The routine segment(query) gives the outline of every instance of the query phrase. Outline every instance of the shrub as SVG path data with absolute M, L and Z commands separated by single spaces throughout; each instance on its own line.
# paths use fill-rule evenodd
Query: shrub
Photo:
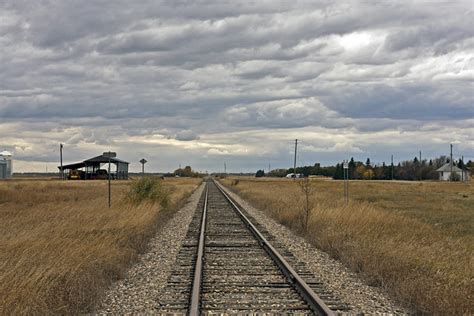
M 163 182 L 159 177 L 143 177 L 133 182 L 130 187 L 130 191 L 128 193 L 128 198 L 134 203 L 138 204 L 142 202 L 147 201 L 157 202 L 164 208 L 168 207 L 169 201 L 169 191 L 164 187 Z
M 460 175 L 457 173 L 454 172 L 450 175 L 449 180 L 451 181 L 455 181 L 459 182 L 461 179 Z

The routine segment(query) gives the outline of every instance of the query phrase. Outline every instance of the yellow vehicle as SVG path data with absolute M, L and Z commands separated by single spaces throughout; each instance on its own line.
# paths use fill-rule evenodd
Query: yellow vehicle
M 85 178 L 85 172 L 80 170 L 71 170 L 68 175 L 68 179 L 71 180 L 84 180 Z

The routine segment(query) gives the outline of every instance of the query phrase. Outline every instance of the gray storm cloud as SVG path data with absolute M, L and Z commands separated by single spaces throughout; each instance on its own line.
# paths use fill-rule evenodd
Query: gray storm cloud
M 291 164 L 291 143 L 296 137 L 302 140 L 302 163 L 333 163 L 353 155 L 382 161 L 395 152 L 400 159 L 409 159 L 420 149 L 433 156 L 446 153 L 449 142 L 455 142 L 459 154 L 474 159 L 474 109 L 473 86 L 474 72 L 473 9 L 470 1 L 395 3 L 391 1 L 367 2 L 324 1 L 317 3 L 302 1 L 217 2 L 127 1 L 41 1 L 5 0 L 0 3 L 0 73 L 0 146 L 13 152 L 22 170 L 43 170 L 44 164 L 54 165 L 57 158 L 57 144 L 65 142 L 69 160 L 114 149 L 124 158 L 133 162 L 147 155 L 150 168 L 157 170 L 174 169 L 178 163 L 194 165 L 196 169 L 217 170 L 224 160 L 229 162 L 230 170 L 252 170 L 270 162 L 276 167 Z

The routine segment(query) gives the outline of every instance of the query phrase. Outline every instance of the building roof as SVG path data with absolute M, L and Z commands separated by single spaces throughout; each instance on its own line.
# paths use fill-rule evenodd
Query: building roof
M 451 165 L 450 163 L 446 163 L 441 167 L 436 170 L 438 172 L 450 172 L 451 170 Z M 462 170 L 453 164 L 452 167 L 452 171 L 455 172 L 462 172 Z
M 83 162 L 79 162 L 81 163 L 76 163 L 67 165 L 63 165 L 63 169 L 69 169 L 74 170 L 82 168 L 86 166 L 87 165 Z M 58 169 L 61 169 L 61 166 L 58 166 Z
M 109 158 L 102 155 L 100 155 L 95 157 L 82 161 L 84 162 L 75 163 L 67 165 L 63 165 L 63 170 L 65 169 L 69 169 L 73 170 L 82 168 L 88 165 L 102 163 L 107 163 L 109 162 Z M 110 162 L 112 163 L 121 164 L 128 164 L 130 163 L 117 158 L 110 158 Z M 61 166 L 58 166 L 58 169 L 61 169 Z
M 117 163 L 122 163 L 129 164 L 129 162 L 124 161 L 120 159 L 116 158 L 109 158 L 105 156 L 101 155 L 85 160 L 84 162 L 87 163 L 93 162 L 104 163 L 108 163 L 110 159 L 110 162 Z

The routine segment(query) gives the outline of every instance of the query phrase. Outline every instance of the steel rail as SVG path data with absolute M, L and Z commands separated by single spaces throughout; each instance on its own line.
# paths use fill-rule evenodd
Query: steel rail
M 194 273 L 194 278 L 193 282 L 189 313 L 190 316 L 195 316 L 199 315 L 200 309 L 200 298 L 201 290 L 202 272 L 204 253 L 205 233 L 207 213 L 208 195 L 209 188 L 207 183 L 206 185 L 206 191 L 201 224 L 200 231 L 200 235 L 198 245 L 198 251 L 197 255 L 195 268 Z
M 309 286 L 280 254 L 267 240 L 258 230 L 241 210 L 230 196 L 226 194 L 221 184 L 213 180 L 216 186 L 230 203 L 234 209 L 241 218 L 245 224 L 259 241 L 262 246 L 269 255 L 274 261 L 289 280 L 294 287 L 308 304 L 314 313 L 318 315 L 336 315 Z

